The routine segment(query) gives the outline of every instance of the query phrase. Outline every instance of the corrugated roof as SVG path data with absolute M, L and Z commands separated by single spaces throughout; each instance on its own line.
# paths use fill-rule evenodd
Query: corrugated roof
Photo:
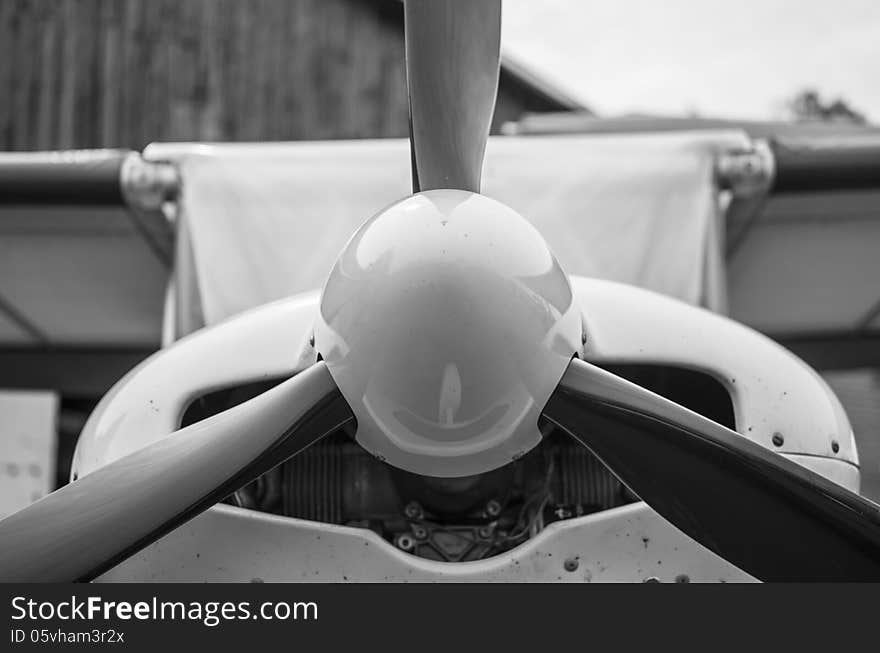
M 573 112 L 589 115 L 594 115 L 582 102 L 557 85 L 536 73 L 523 62 L 508 52 L 502 52 L 501 61 L 502 70 L 513 77 L 521 84 L 529 88 L 532 93 L 553 104 L 558 105 L 560 111 Z
M 518 121 L 506 124 L 503 130 L 504 134 L 531 135 L 551 134 L 628 133 L 729 129 L 742 129 L 755 138 L 775 137 L 780 138 L 816 136 L 828 137 L 857 135 L 861 137 L 880 137 L 880 126 L 862 125 L 849 122 L 799 122 L 742 120 L 726 118 L 663 116 L 637 114 L 613 117 L 599 117 L 592 113 L 572 111 L 535 114 L 528 114 Z

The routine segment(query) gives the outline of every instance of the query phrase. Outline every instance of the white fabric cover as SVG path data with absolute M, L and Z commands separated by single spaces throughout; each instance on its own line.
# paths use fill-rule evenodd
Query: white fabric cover
M 183 195 L 179 216 L 192 251 L 179 253 L 174 292 L 188 303 L 200 301 L 201 307 L 177 306 L 177 310 L 197 318 L 177 321 L 172 338 L 197 328 L 199 319 L 210 325 L 245 309 L 295 293 L 321 287 L 338 253 L 358 226 L 378 210 L 411 193 L 409 146 L 405 140 L 376 140 L 256 144 L 153 144 L 144 152 L 147 159 L 176 161 L 182 170 Z M 747 135 L 739 131 L 542 137 L 500 137 L 489 139 L 482 192 L 515 208 L 538 227 L 568 273 L 610 279 L 638 285 L 717 310 L 725 310 L 724 277 L 719 224 L 723 213 L 713 181 L 713 161 L 719 151 L 748 145 Z

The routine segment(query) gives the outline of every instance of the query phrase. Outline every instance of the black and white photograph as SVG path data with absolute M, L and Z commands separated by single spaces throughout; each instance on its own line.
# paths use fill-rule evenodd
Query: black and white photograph
M 880 6 L 875 0 L 725 0 L 0 0 L 0 581 L 13 587 L 9 643 L 113 643 L 111 619 L 127 619 L 119 605 L 100 602 L 158 584 L 242 583 L 251 599 L 283 582 L 289 597 L 389 584 L 440 596 L 441 584 L 540 584 L 549 597 L 564 584 L 866 583 L 880 581 Z M 317 619 L 321 600 L 273 603 L 269 614 L 236 602 L 239 615 L 163 616 L 163 598 L 127 604 L 133 619 L 247 620 L 252 634 L 261 620 Z M 68 606 L 28 598 L 46 584 L 64 584 Z M 66 618 L 58 633 L 39 622 Z

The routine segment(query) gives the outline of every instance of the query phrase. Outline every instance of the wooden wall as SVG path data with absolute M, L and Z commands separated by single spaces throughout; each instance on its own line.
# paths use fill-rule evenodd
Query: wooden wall
M 140 148 L 152 141 L 193 140 L 279 140 L 405 136 L 408 130 L 401 3 L 394 0 L 0 0 L 0 150 L 106 147 Z M 517 117 L 524 109 L 543 110 L 540 100 L 531 108 L 529 94 L 502 78 L 497 118 Z
M 153 140 L 272 140 L 406 135 L 407 131 L 406 96 L 402 38 L 383 3 L 351 0 L 1 0 L 0 5 L 0 127 L 0 149 L 34 149 L 109 146 L 140 147 Z

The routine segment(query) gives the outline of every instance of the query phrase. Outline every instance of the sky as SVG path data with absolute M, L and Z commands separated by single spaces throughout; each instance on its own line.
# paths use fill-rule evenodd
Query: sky
M 637 112 L 664 115 L 698 114 L 703 116 L 751 119 L 784 119 L 786 100 L 805 87 L 816 88 L 825 99 L 841 97 L 873 122 L 880 122 L 880 0 L 503 0 L 502 47 L 505 52 L 605 117 Z

